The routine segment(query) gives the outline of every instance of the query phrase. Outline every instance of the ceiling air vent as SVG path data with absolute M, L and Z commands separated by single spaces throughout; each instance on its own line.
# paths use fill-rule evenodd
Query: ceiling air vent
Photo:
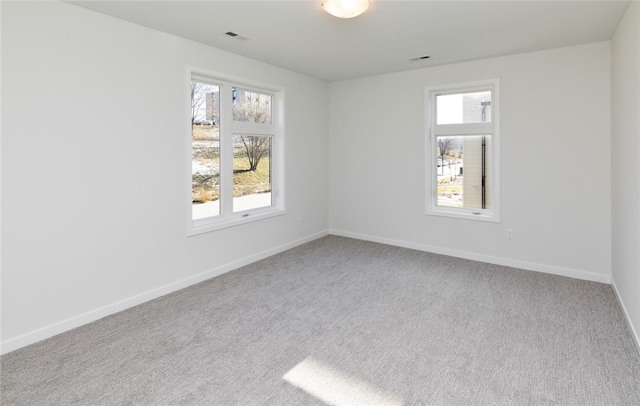
M 226 35 L 233 38 L 240 40 L 247 40 L 248 38 L 237 33 L 230 31 L 229 31 L 224 34 Z

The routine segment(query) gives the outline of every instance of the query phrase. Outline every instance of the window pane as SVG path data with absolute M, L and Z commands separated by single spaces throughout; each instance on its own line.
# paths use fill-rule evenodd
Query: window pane
M 233 88 L 232 92 L 233 98 L 233 120 L 247 122 L 263 123 L 272 124 L 272 96 L 267 94 L 250 91 L 239 88 Z
M 491 113 L 491 91 L 482 91 L 484 92 L 464 93 L 459 94 L 437 95 L 436 112 L 437 117 L 436 121 L 438 125 L 488 122 L 492 122 Z
M 236 212 L 263 207 L 272 206 L 271 191 L 271 136 L 259 136 L 234 134 L 233 181 L 233 212 Z
M 192 116 L 192 220 L 219 215 L 220 174 L 219 135 L 218 119 L 219 115 L 219 86 L 193 80 L 191 84 Z
M 491 151 L 491 135 L 479 135 L 477 136 L 451 137 L 438 137 L 436 150 L 437 190 L 437 205 L 442 206 L 475 209 L 492 209 L 491 197 L 492 185 L 490 174 L 492 162 Z

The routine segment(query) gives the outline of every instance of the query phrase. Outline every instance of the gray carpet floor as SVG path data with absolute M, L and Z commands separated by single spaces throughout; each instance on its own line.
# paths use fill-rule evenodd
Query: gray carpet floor
M 1 405 L 400 405 L 640 405 L 640 358 L 611 286 L 333 236 L 328 236 L 215 278 L 16 351 L 1 357 Z

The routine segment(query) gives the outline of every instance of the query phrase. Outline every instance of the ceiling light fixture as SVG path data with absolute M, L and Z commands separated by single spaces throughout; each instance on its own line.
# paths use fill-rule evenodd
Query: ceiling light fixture
M 369 0 L 323 0 L 322 5 L 323 9 L 332 15 L 341 18 L 352 18 L 361 14 L 369 8 Z

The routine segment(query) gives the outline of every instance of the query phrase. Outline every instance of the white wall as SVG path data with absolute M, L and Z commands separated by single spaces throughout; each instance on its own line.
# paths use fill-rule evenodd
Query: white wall
M 632 1 L 612 40 L 612 231 L 612 280 L 635 334 L 636 341 L 640 344 L 640 195 L 640 3 Z
M 60 2 L 1 2 L 2 32 L 2 352 L 6 352 L 38 340 L 225 271 L 326 233 L 328 226 L 328 140 L 328 85 L 321 81 Z M 286 161 L 287 215 L 187 238 L 184 194 L 185 162 L 185 65 L 190 65 L 286 87 Z M 298 222 L 300 213 L 305 213 L 305 223 Z
M 638 4 L 633 2 L 613 41 L 613 89 L 610 82 L 610 42 L 600 43 L 331 83 L 326 83 L 259 62 L 62 3 L 0 2 L 2 29 L 2 352 L 6 352 L 324 234 L 329 227 L 335 233 L 608 283 L 611 276 L 611 212 L 613 208 L 613 279 L 634 325 L 640 327 L 640 260 L 638 256 L 640 191 L 639 170 Z M 220 231 L 187 238 L 184 209 L 184 71 L 186 64 L 287 87 L 287 215 Z M 424 216 L 424 86 L 500 77 L 502 83 L 502 220 L 499 224 Z M 616 153 L 611 160 L 611 89 L 613 93 L 613 143 Z M 507 227 L 515 230 L 514 240 L 504 238 Z
M 334 233 L 591 280 L 609 282 L 611 273 L 610 188 L 611 181 L 610 132 L 610 45 L 609 41 L 599 43 L 330 83 L 330 227 Z M 442 84 L 497 78 L 501 80 L 501 223 L 494 223 L 428 216 L 424 214 L 425 197 L 424 142 L 425 138 L 424 87 Z M 506 240 L 507 228 L 514 229 L 514 239 Z

